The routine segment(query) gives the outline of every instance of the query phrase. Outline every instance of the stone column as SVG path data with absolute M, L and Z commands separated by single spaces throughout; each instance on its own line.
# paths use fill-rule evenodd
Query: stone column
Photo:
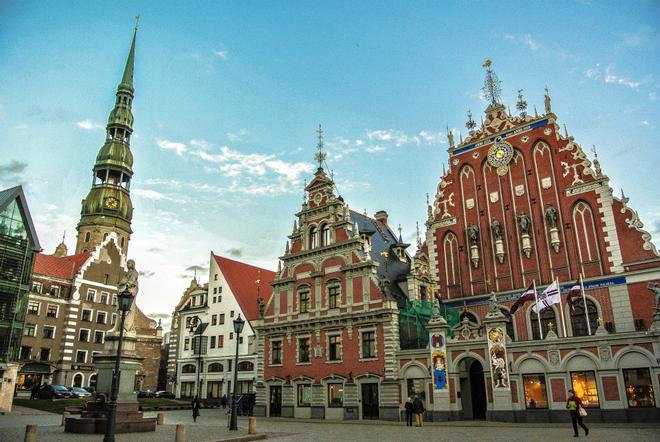
M 493 399 L 493 404 L 492 408 L 488 413 L 489 420 L 497 420 L 514 422 L 514 417 L 510 386 L 508 360 L 506 346 L 506 318 L 501 312 L 493 294 L 491 300 L 489 311 L 484 321 L 488 344 L 488 350 L 490 371 L 491 377 L 485 381 L 492 383 Z
M 446 421 L 450 419 L 450 395 L 447 371 L 447 364 L 446 337 L 449 326 L 445 318 L 440 315 L 434 315 L 431 319 L 428 324 L 430 354 L 433 391 L 433 404 L 428 404 L 427 409 L 431 412 L 433 421 Z

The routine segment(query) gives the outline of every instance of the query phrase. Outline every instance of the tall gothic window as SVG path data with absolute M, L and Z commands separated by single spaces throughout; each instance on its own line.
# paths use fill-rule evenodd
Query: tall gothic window
M 594 302 L 590 299 L 586 299 L 586 316 L 585 313 L 585 305 L 581 299 L 574 301 L 574 308 L 570 313 L 571 324 L 573 332 L 573 336 L 585 336 L 589 335 L 589 329 L 587 326 L 587 318 L 588 316 L 589 325 L 593 334 L 597 327 L 598 310 Z
M 327 223 L 322 226 L 321 233 L 322 237 L 321 238 L 321 244 L 322 246 L 326 246 L 330 244 L 331 243 L 330 234 L 330 227 Z
M 540 312 L 540 316 L 541 328 L 543 332 L 543 338 L 546 337 L 549 330 L 549 324 L 552 323 L 553 325 L 553 330 L 557 330 L 557 322 L 555 312 L 553 308 L 547 308 Z M 530 308 L 530 318 L 532 333 L 532 339 L 537 340 L 541 339 L 539 331 L 539 320 L 536 313 Z
M 573 213 L 573 220 L 574 230 L 577 241 L 577 247 L 578 257 L 586 274 L 594 274 L 588 272 L 589 266 L 600 268 L 600 256 L 597 231 L 592 210 L 588 203 L 581 201 L 574 206 Z M 600 269 L 598 274 L 602 274 L 602 269 Z
M 309 248 L 312 249 L 316 248 L 318 244 L 318 240 L 317 236 L 318 230 L 316 226 L 312 226 L 309 231 Z
M 445 275 L 445 280 L 448 286 L 454 286 L 460 284 L 459 267 L 458 239 L 454 233 L 450 232 L 445 237 L 443 244 L 444 265 Z

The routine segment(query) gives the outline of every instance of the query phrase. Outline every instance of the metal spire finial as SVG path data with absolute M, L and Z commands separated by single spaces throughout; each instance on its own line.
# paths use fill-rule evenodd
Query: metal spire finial
M 66 230 L 64 230 L 62 239 L 62 243 L 66 242 L 65 241 L 66 235 Z
M 528 101 L 524 100 L 522 92 L 523 92 L 523 89 L 519 89 L 518 92 L 518 100 L 516 104 L 516 108 L 520 113 L 522 116 L 526 116 L 527 102 Z
M 593 144 L 591 149 L 593 154 L 594 154 L 595 159 L 599 158 L 598 157 L 596 148 L 595 144 Z
M 317 147 L 318 151 L 314 158 L 319 164 L 319 169 L 322 170 L 323 168 L 323 162 L 325 161 L 326 155 L 323 151 L 323 145 L 324 147 L 323 138 L 323 129 L 320 123 L 317 132 L 318 138 L 318 142 Z
M 140 17 L 141 16 L 137 15 L 136 14 L 135 19 L 136 20 L 134 30 L 136 31 L 138 30 L 138 26 Z
M 471 133 L 473 132 L 475 127 L 476 127 L 476 124 L 472 118 L 472 115 L 470 110 L 468 110 L 467 113 L 468 119 L 465 125 L 466 127 L 469 131 Z
M 497 104 L 500 100 L 501 90 L 500 84 L 501 82 L 491 67 L 493 62 L 490 60 L 486 60 L 482 66 L 486 69 L 486 76 L 483 89 L 482 90 L 486 98 L 493 104 Z

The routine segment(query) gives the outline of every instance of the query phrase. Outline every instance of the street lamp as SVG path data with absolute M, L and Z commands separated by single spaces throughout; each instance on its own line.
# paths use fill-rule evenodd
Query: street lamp
M 130 310 L 133 302 L 133 295 L 127 290 L 125 290 L 118 295 L 118 308 L 121 314 L 119 338 L 117 342 L 117 350 L 115 362 L 115 368 L 113 373 L 110 402 L 108 404 L 108 416 L 105 435 L 104 442 L 115 442 L 115 434 L 117 399 L 120 376 L 120 364 L 122 345 L 124 334 L 124 323 L 126 315 Z
M 232 399 L 231 421 L 229 431 L 238 430 L 237 423 L 237 381 L 238 361 L 239 347 L 240 335 L 243 329 L 245 322 L 241 317 L 239 312 L 237 318 L 233 322 L 234 330 L 236 334 L 236 351 L 235 355 L 234 364 L 233 385 L 234 389 Z

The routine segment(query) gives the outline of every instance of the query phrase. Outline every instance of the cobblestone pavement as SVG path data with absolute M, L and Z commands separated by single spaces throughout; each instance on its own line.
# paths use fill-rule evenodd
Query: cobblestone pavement
M 544 439 L 554 441 L 573 440 L 571 424 L 509 424 L 493 422 L 470 422 L 428 423 L 423 428 L 407 427 L 401 423 L 375 421 L 367 422 L 343 422 L 265 418 L 258 418 L 257 430 L 276 442 L 301 441 L 323 442 L 349 441 L 367 442 L 406 441 L 422 442 L 427 441 L 500 441 Z M 165 413 L 165 425 L 159 427 L 155 433 L 118 434 L 116 440 L 120 442 L 174 441 L 176 424 L 187 424 L 187 440 L 191 442 L 207 442 L 223 440 L 247 435 L 247 418 L 239 418 L 239 431 L 230 433 L 227 429 L 227 417 L 224 410 L 202 410 L 202 416 L 194 424 L 189 411 L 171 411 Z M 37 440 L 51 442 L 81 442 L 102 441 L 103 435 L 83 435 L 64 433 L 60 415 L 17 407 L 13 413 L 0 416 L 0 442 L 19 441 L 23 439 L 26 424 L 38 424 Z M 589 439 L 622 442 L 660 441 L 660 423 L 650 424 L 592 424 Z M 156 413 L 145 413 L 151 418 Z

